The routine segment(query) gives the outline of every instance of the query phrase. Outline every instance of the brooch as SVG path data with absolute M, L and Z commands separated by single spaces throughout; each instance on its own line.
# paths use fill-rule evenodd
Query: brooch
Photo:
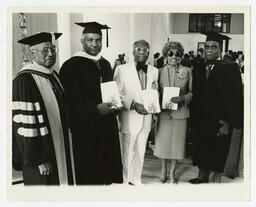
M 182 79 L 186 78 L 188 75 L 188 71 L 185 69 L 183 68 L 179 70 L 178 73 L 178 77 Z

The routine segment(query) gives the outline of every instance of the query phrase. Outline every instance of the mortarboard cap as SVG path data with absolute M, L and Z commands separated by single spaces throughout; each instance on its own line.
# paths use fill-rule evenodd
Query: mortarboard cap
M 227 40 L 231 39 L 231 38 L 225 35 L 220 34 L 216 32 L 202 32 L 202 34 L 206 35 L 206 41 L 215 41 L 220 43 L 221 46 L 223 42 L 223 40 Z
M 34 34 L 24 38 L 18 41 L 18 43 L 25 44 L 31 46 L 32 46 L 45 42 L 52 42 L 52 43 L 59 38 L 62 34 L 63 33 L 57 33 L 43 32 L 39 32 L 41 33 Z
M 100 24 L 97 22 L 83 22 L 79 23 L 74 23 L 82 27 L 84 27 L 84 29 L 82 33 L 84 34 L 89 33 L 95 33 L 101 35 L 102 35 L 102 31 L 100 30 L 105 29 L 106 29 L 106 44 L 108 48 L 108 29 L 112 29 L 109 26 Z

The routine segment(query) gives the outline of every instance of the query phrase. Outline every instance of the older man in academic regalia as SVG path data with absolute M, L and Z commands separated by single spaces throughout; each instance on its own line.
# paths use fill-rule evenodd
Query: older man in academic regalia
M 74 146 L 76 177 L 76 181 L 78 185 L 122 183 L 122 166 L 116 112 L 111 103 L 102 103 L 101 88 L 101 83 L 111 81 L 113 76 L 110 63 L 100 55 L 102 47 L 102 34 L 101 29 L 111 29 L 106 25 L 102 25 L 96 22 L 88 22 L 86 23 L 76 23 L 80 26 L 84 27 L 81 40 L 83 47 L 83 51 L 77 52 L 73 56 L 62 65 L 60 72 L 60 78 L 67 93 L 69 113 L 69 118 L 71 126 L 72 137 Z
M 192 112 L 193 130 L 195 139 L 193 144 L 194 148 L 193 160 L 194 164 L 198 166 L 199 170 L 198 177 L 193 179 L 189 180 L 190 183 L 195 184 L 205 183 L 209 182 L 209 173 L 213 170 L 212 182 L 221 182 L 221 178 L 229 150 L 231 137 L 233 128 L 240 128 L 242 123 L 242 86 L 241 77 L 237 65 L 220 59 L 221 47 L 224 39 L 229 39 L 228 37 L 215 32 L 208 32 L 205 45 L 206 61 L 196 65 L 193 71 L 193 103 Z
M 57 74 L 52 67 L 56 61 L 56 49 L 54 42 L 62 33 L 54 33 L 42 32 L 29 36 L 17 42 L 24 44 L 29 45 L 33 62 L 23 67 L 16 76 L 13 82 L 13 100 L 12 104 L 13 116 L 13 155 L 12 153 L 13 167 L 17 170 L 23 170 L 24 185 L 66 185 L 74 183 L 72 165 L 73 156 L 72 151 L 71 140 L 69 135 L 64 93 Z

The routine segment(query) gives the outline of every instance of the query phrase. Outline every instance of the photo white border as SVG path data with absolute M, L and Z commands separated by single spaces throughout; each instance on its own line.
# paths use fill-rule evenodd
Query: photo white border
M 11 183 L 10 170 L 7 174 L 7 186 L 8 200 L 23 201 L 29 200 L 38 201 L 66 201 L 70 199 L 74 201 L 83 200 L 87 200 L 87 197 L 91 197 L 88 200 L 102 200 L 111 201 L 116 200 L 139 201 L 169 201 L 173 199 L 181 201 L 211 201 L 219 199 L 223 201 L 248 201 L 250 198 L 251 183 L 250 174 L 250 123 L 250 103 L 250 99 L 245 98 L 245 138 L 244 146 L 245 160 L 245 172 L 244 184 L 234 183 L 236 184 L 206 185 L 200 185 L 196 186 L 179 184 L 176 186 L 147 185 L 142 187 L 123 186 L 99 187 L 43 187 L 35 187 L 13 186 L 9 184 Z M 121 12 L 147 12 L 151 13 L 158 12 L 163 13 L 167 12 L 184 13 L 196 12 L 219 13 L 223 12 L 234 13 L 240 13 L 242 8 L 245 15 L 244 22 L 250 22 L 250 8 L 246 7 L 238 7 L 234 6 L 220 7 L 215 6 L 214 9 L 203 6 L 190 6 L 186 8 L 173 6 L 165 7 L 129 7 L 118 9 L 121 7 L 111 7 L 109 6 L 104 8 L 105 12 L 117 13 Z M 45 13 L 54 12 L 59 9 L 69 12 L 83 12 L 87 10 L 93 11 L 99 7 L 84 8 L 80 7 L 46 7 L 42 8 L 36 7 L 25 7 L 16 7 L 8 8 L 8 25 L 7 29 L 8 45 L 12 45 L 12 21 L 10 21 L 10 12 L 47 12 Z M 245 64 L 246 67 L 245 76 L 245 97 L 250 97 L 250 41 L 250 25 L 245 24 L 244 36 L 245 44 L 244 46 L 245 50 Z M 12 76 L 11 72 L 12 62 L 12 47 L 8 47 L 7 51 L 8 63 L 7 85 L 8 93 L 8 105 L 11 106 L 11 84 Z M 11 168 L 10 156 L 11 152 L 10 140 L 8 138 L 7 149 L 7 170 Z M 9 107 L 8 107 L 7 120 L 11 121 L 11 112 Z M 11 124 L 8 124 L 8 136 L 10 139 Z M 111 187 L 111 192 L 108 191 Z M 183 198 L 186 194 L 186 199 Z M 204 194 L 202 198 L 202 191 Z

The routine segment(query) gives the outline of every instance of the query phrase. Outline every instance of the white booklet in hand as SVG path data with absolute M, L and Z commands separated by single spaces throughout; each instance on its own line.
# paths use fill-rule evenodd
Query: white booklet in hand
M 122 107 L 121 97 L 120 96 L 119 91 L 117 86 L 116 81 L 110 81 L 108 82 L 101 83 L 101 84 L 102 102 L 104 103 L 109 102 L 107 103 L 112 103 L 113 107 L 114 108 L 118 108 Z
M 160 109 L 159 99 L 158 95 L 158 91 L 155 89 L 151 89 L 147 90 L 142 90 L 142 92 L 143 104 L 148 113 L 154 114 L 155 113 L 160 113 L 161 110 Z
M 174 97 L 179 96 L 180 90 L 180 88 L 178 87 L 164 87 L 163 91 L 162 104 L 162 108 L 165 109 L 177 110 L 178 106 L 178 104 L 176 103 L 171 102 L 171 98 Z

